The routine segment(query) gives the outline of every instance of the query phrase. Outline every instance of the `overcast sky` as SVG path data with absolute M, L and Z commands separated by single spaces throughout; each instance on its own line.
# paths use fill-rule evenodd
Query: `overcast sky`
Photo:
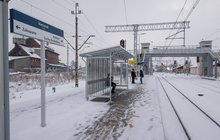
M 74 0 L 11 0 L 9 3 L 9 8 L 14 8 L 18 10 L 52 25 L 64 30 L 66 38 L 74 45 L 74 40 L 71 36 L 75 34 L 74 17 L 71 12 L 75 7 L 75 2 L 79 2 L 79 9 L 82 10 L 83 14 L 79 15 L 79 34 L 81 36 L 79 43 L 81 43 L 90 35 L 94 34 L 96 38 L 92 38 L 88 41 L 94 44 L 82 51 L 86 51 L 118 45 L 120 39 L 126 39 L 127 43 L 128 49 L 133 49 L 133 33 L 105 33 L 104 30 L 106 25 L 142 24 L 149 23 L 172 22 L 176 21 L 177 17 L 183 6 L 185 0 L 79 0 L 72 1 Z M 190 29 L 187 29 L 186 34 L 186 45 L 197 45 L 203 39 L 214 40 L 213 45 L 215 48 L 220 47 L 220 22 L 220 16 L 219 12 L 220 0 L 201 0 L 189 18 L 190 24 Z M 169 35 L 170 31 L 150 31 L 140 37 L 141 42 L 153 42 L 153 46 L 160 46 L 165 45 L 165 38 Z M 179 19 L 180 22 L 186 17 L 196 0 L 188 0 L 186 5 Z M 63 62 L 66 62 L 66 55 L 64 47 L 54 46 L 54 47 L 61 55 L 60 57 Z M 182 41 L 174 41 L 171 45 L 182 45 Z M 74 58 L 74 54 L 71 50 L 71 59 Z M 11 37 L 18 35 L 11 34 Z M 126 5 L 126 11 L 125 8 L 124 2 Z

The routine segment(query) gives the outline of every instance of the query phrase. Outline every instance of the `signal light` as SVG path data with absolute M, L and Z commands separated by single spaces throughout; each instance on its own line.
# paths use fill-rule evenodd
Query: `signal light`
M 122 40 L 120 40 L 120 46 L 124 48 L 125 46 L 125 42 L 122 38 Z

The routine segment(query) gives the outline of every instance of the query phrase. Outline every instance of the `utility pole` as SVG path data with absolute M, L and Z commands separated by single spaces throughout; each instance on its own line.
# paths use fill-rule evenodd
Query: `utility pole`
M 75 3 L 75 11 L 73 11 L 70 13 L 75 14 L 75 87 L 78 87 L 78 19 L 77 15 L 82 13 L 80 9 L 79 11 L 78 8 L 79 4 L 77 3 Z
M 82 14 L 82 11 L 78 9 L 79 4 L 77 2 L 75 5 L 75 11 L 71 11 L 72 14 L 75 14 L 75 87 L 78 87 L 79 86 L 78 79 L 78 57 L 79 59 L 78 53 L 79 51 L 88 40 L 90 37 L 95 37 L 94 35 L 90 35 L 83 44 L 79 47 L 78 44 L 78 36 L 79 38 L 78 33 L 78 16 L 76 15 L 81 14 Z

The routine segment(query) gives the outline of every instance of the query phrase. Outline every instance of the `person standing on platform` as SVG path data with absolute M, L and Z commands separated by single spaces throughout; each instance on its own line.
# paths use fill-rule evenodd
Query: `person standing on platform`
M 141 85 L 143 82 L 143 76 L 144 78 L 143 70 L 140 70 L 140 79 Z
M 133 68 L 131 72 L 132 84 L 136 83 L 135 82 L 136 74 L 134 69 Z

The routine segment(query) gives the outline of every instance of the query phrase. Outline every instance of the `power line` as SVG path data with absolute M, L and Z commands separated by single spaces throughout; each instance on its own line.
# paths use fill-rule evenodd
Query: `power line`
M 102 38 L 103 42 L 105 42 L 105 44 L 109 45 L 102 36 L 99 32 L 95 27 L 93 24 L 89 19 L 85 13 L 83 13 L 83 14 L 85 18 L 92 27 L 97 34 Z M 82 8 L 81 7 L 81 9 L 82 9 Z
M 177 23 L 179 18 L 185 7 L 188 0 L 185 0 L 185 1 L 181 9 L 181 10 L 178 15 L 176 19 L 176 23 Z M 171 43 L 167 46 L 170 46 L 174 39 L 173 38 L 170 42 Z M 170 36 L 173 30 L 171 30 L 168 36 Z M 165 42 L 165 47 L 166 45 L 167 39 Z M 178 31 L 179 31 L 179 30 L 178 29 Z M 175 38 L 175 37 L 174 36 L 174 38 Z
M 72 27 L 73 25 L 60 18 L 55 16 L 44 10 L 43 10 L 40 8 L 36 6 L 35 6 L 28 2 L 24 0 L 19 0 L 34 8 L 52 17 L 57 20 L 62 22 Z
M 55 4 L 62 8 L 66 10 L 71 11 L 71 10 L 72 9 L 68 8 L 60 3 L 56 2 L 58 1 L 52 0 L 50 0 L 54 2 L 54 4 Z M 80 31 L 85 32 L 83 33 L 90 34 L 88 32 L 79 27 Z M 68 2 L 67 0 L 66 2 Z M 70 4 L 72 4 L 71 2 Z M 86 27 L 85 25 L 84 27 Z M 74 1 L 74 3 L 75 3 L 75 2 Z M 80 21 L 80 20 L 79 19 L 79 21 Z
M 71 10 L 72 9 L 68 8 L 62 4 L 58 2 L 55 0 L 50 0 L 52 1 L 59 6 L 66 10 L 71 11 Z
M 206 37 L 204 38 L 209 38 L 214 35 L 220 31 L 220 28 L 210 34 Z
M 55 2 L 55 4 L 56 4 L 64 9 L 68 9 L 68 11 L 72 11 L 68 8 L 65 7 L 66 7 L 57 2 L 55 2 L 55 0 L 51 0 Z M 80 31 L 84 32 L 85 34 L 87 34 L 87 36 L 91 33 L 88 32 L 84 30 L 79 27 Z M 78 19 L 82 25 L 89 31 L 89 29 L 87 28 L 87 26 L 82 22 L 82 20 Z M 69 2 L 68 0 L 65 0 L 66 2 L 70 4 L 76 3 L 74 0 L 73 3 Z M 90 24 L 92 24 L 89 20 Z M 88 19 L 88 17 L 87 18 L 88 20 L 90 19 Z M 80 39 L 81 41 L 82 39 Z M 94 27 L 94 28 L 96 28 Z M 82 9 L 82 8 L 81 9 Z M 93 25 L 92 26 L 93 26 Z M 96 29 L 95 29 L 96 30 Z
M 186 21 L 192 13 L 193 11 L 196 7 L 200 1 L 201 0 L 197 0 L 194 4 L 190 11 L 186 17 L 184 21 Z
M 201 0 L 197 0 L 194 4 L 192 8 L 191 8 L 189 12 L 185 18 L 184 22 L 185 21 L 187 21 L 190 16 L 191 15 L 193 11 L 196 7 L 200 1 Z M 172 39 L 169 45 L 168 45 L 169 47 L 172 43 L 174 39 Z M 177 36 L 175 34 L 174 38 Z M 186 1 L 187 1 L 188 0 L 186 0 Z M 181 11 L 182 11 L 182 10 L 181 9 Z M 179 30 L 178 29 L 178 31 L 179 31 Z
M 72 0 L 68 1 L 70 0 L 64 0 L 70 4 L 77 3 L 76 1 Z M 71 2 L 70 3 L 70 1 L 71 1 Z M 74 3 L 71 3 L 72 2 Z
M 125 12 L 126 24 L 128 24 L 128 21 L 127 18 L 128 20 L 127 15 L 127 11 L 126 4 L 126 0 L 124 0 L 124 8 Z
M 55 18 L 57 20 L 66 24 L 70 27 L 72 28 L 74 25 L 70 23 L 69 23 L 62 19 L 55 16 L 44 10 L 43 10 L 40 8 L 36 6 L 35 6 L 28 2 L 24 0 L 19 0 L 26 4 L 42 12 L 51 17 Z M 54 1 L 56 0 L 50 0 L 54 2 L 54 4 L 55 4 L 66 10 L 70 11 L 70 9 L 69 9 L 57 2 Z M 80 30 L 81 31 L 87 34 L 90 34 L 88 32 L 83 30 L 84 29 L 79 28 Z M 67 35 L 70 36 L 72 35 Z M 67 32 L 66 34 L 68 34 Z

